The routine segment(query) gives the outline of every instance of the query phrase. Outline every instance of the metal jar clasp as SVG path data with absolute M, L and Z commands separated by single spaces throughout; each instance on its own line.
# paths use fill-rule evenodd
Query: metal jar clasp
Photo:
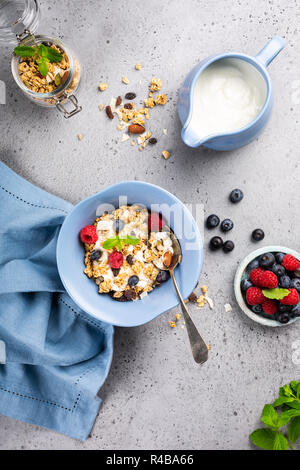
M 59 111 L 62 112 L 65 118 L 69 118 L 80 112 L 82 110 L 82 106 L 78 106 L 78 101 L 75 95 L 66 95 L 64 94 L 58 98 L 56 98 L 56 106 Z M 73 104 L 73 109 L 69 110 L 68 111 L 65 105 L 66 103 L 70 102 L 72 106 Z

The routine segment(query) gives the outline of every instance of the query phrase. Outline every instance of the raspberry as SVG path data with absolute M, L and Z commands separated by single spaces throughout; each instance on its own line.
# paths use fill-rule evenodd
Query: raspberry
M 289 271 L 293 271 L 297 270 L 300 266 L 300 262 L 293 256 L 289 254 L 286 254 L 283 259 L 282 264 L 283 267 Z
M 157 213 L 152 213 L 148 218 L 148 227 L 150 231 L 157 231 L 161 230 L 161 229 L 164 224 L 163 220 L 161 215 Z
M 108 260 L 111 267 L 112 268 L 116 269 L 120 268 L 123 264 L 123 257 L 122 253 L 118 252 L 119 251 L 114 251 L 108 256 Z
M 269 271 L 262 271 L 264 272 L 260 274 L 258 282 L 261 287 L 270 288 L 276 288 L 278 285 L 278 279 L 276 275 L 273 272 Z
M 264 270 L 260 268 L 256 268 L 250 272 L 250 278 L 251 282 L 255 285 L 259 285 L 259 279 L 260 275 L 264 272 Z
M 277 304 L 275 300 L 266 300 L 266 301 L 262 303 L 262 307 L 264 312 L 269 315 L 271 315 L 275 314 L 278 310 L 278 308 Z
M 287 296 L 280 300 L 281 304 L 286 305 L 295 305 L 299 303 L 299 295 L 296 289 L 292 288 L 293 289 L 288 289 L 290 293 Z
M 251 287 L 247 290 L 246 297 L 247 303 L 252 306 L 259 304 L 262 304 L 266 299 L 266 298 L 263 294 L 261 289 L 257 287 Z
M 83 243 L 90 244 L 96 243 L 96 242 L 98 239 L 96 228 L 94 225 L 89 225 L 85 227 L 80 231 L 80 238 Z

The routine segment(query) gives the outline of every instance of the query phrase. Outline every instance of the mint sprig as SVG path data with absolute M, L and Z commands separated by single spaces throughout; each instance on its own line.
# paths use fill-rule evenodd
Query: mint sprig
M 256 446 L 266 450 L 284 450 L 293 449 L 293 445 L 300 438 L 300 382 L 296 381 L 293 381 L 280 388 L 279 393 L 279 397 L 274 401 L 273 405 L 269 404 L 264 406 L 261 417 L 261 421 L 265 424 L 266 428 L 260 428 L 251 433 L 249 437 Z M 288 424 L 288 430 L 287 435 L 280 429 Z
M 266 297 L 269 299 L 273 299 L 280 300 L 289 295 L 290 291 L 288 289 L 280 288 L 275 288 L 271 289 L 262 289 L 262 291 L 265 297 Z
M 38 64 L 39 72 L 45 77 L 48 73 L 49 69 L 48 64 L 53 63 L 60 62 L 63 58 L 62 54 L 55 49 L 54 49 L 43 44 L 32 46 L 17 46 L 14 50 L 15 54 L 21 57 L 32 57 L 34 61 Z
M 116 246 L 119 251 L 122 249 L 124 243 L 130 245 L 136 245 L 140 242 L 139 238 L 128 235 L 125 237 L 121 237 L 117 235 L 116 237 L 112 237 L 107 239 L 102 245 L 104 249 L 111 249 Z

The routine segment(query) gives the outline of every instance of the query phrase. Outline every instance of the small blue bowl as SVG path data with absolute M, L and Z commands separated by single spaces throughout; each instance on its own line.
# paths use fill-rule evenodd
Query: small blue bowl
M 99 294 L 95 282 L 84 274 L 84 248 L 79 239 L 79 232 L 85 226 L 94 222 L 98 206 L 104 204 L 112 204 L 115 208 L 119 207 L 119 196 L 127 196 L 127 204 L 142 204 L 149 208 L 154 204 L 159 204 L 162 215 L 179 239 L 182 251 L 182 263 L 176 268 L 175 275 L 181 292 L 184 298 L 188 297 L 198 283 L 203 263 L 203 246 L 199 230 L 196 223 L 189 210 L 184 206 L 180 200 L 162 188 L 145 182 L 127 181 L 110 186 L 77 204 L 65 220 L 61 228 L 57 245 L 57 261 L 59 273 L 65 289 L 76 303 L 86 312 L 92 316 L 105 322 L 118 326 L 131 327 L 146 323 L 168 310 L 178 305 L 178 300 L 170 279 L 165 283 L 156 288 L 141 300 L 125 302 L 119 302 L 112 299 L 109 295 Z M 184 227 L 182 238 L 178 234 L 178 227 Z M 174 216 L 174 207 L 177 215 Z

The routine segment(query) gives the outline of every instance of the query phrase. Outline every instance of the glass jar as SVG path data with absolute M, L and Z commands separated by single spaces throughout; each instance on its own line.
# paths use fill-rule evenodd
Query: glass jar
M 64 77 L 59 86 L 52 91 L 40 93 L 28 87 L 21 77 L 19 70 L 19 66 L 22 59 L 13 53 L 11 61 L 11 68 L 14 79 L 16 83 L 23 93 L 32 101 L 39 105 L 50 108 L 56 107 L 63 114 L 65 118 L 69 118 L 82 110 L 74 93 L 78 90 L 81 76 L 81 68 L 78 58 L 68 46 L 60 40 L 55 38 L 43 35 L 35 35 L 39 23 L 40 11 L 36 0 L 4 0 L 0 2 L 0 41 L 14 45 L 30 46 L 37 45 L 44 43 L 48 45 L 56 45 L 66 56 L 68 60 L 69 66 L 66 77 Z

